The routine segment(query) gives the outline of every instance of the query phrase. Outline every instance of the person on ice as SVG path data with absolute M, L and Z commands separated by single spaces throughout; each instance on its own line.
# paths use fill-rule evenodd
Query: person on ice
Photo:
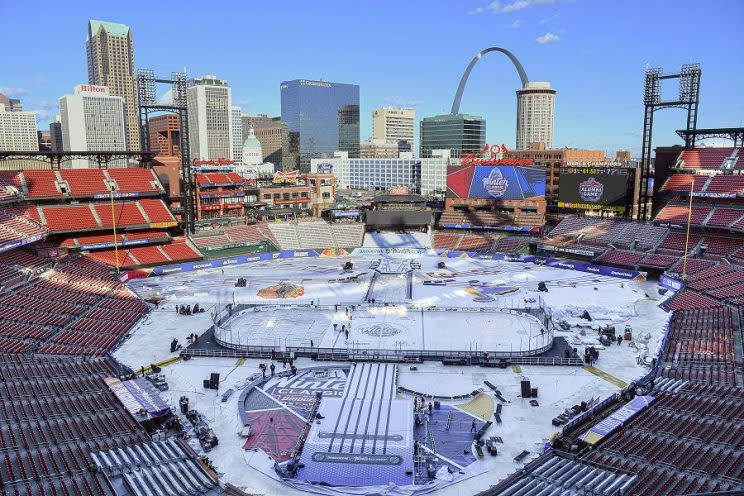
M 477 428 L 475 419 L 473 419 L 471 424 L 471 428 L 470 432 L 474 432 L 478 429 L 476 429 L 476 426 Z

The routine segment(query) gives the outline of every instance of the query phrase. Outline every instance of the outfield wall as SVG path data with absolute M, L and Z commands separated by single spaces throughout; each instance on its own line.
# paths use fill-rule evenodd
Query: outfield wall
M 166 265 L 128 271 L 121 274 L 120 279 L 124 282 L 133 279 L 210 269 L 216 269 L 230 266 L 271 260 L 316 257 L 345 257 L 357 254 L 357 249 L 351 253 L 343 249 L 327 249 L 325 250 L 286 250 L 275 252 L 266 252 L 178 264 Z M 525 255 L 515 255 L 500 253 L 489 253 L 437 250 L 426 250 L 443 258 L 467 258 L 513 262 L 528 263 L 566 269 L 629 280 L 646 280 L 646 273 L 634 270 L 622 269 L 566 259 Z M 401 250 L 410 250 L 405 247 Z

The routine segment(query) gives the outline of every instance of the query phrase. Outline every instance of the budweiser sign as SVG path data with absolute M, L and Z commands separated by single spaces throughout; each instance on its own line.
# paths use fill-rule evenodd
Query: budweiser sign
M 491 146 L 486 144 L 481 152 L 474 154 L 464 154 L 461 158 L 460 166 L 489 165 L 532 165 L 534 161 L 527 159 L 520 159 L 510 158 L 510 153 L 504 144 Z

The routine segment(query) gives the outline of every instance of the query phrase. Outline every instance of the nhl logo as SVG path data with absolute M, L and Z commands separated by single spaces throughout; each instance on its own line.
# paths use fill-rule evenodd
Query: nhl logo
M 498 198 L 502 197 L 508 188 L 509 183 L 507 179 L 503 177 L 502 173 L 498 168 L 494 168 L 490 173 L 488 177 L 483 178 L 483 185 L 486 191 L 493 197 Z
M 595 202 L 599 201 L 602 196 L 604 187 L 602 183 L 592 177 L 587 180 L 580 183 L 579 186 L 579 193 L 582 201 L 591 202 Z

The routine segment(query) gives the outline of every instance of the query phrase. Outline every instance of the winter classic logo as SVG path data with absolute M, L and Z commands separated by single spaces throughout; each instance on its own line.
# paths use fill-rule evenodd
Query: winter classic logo
M 499 198 L 503 196 L 509 185 L 508 181 L 502 174 L 498 167 L 495 167 L 490 173 L 488 177 L 482 179 L 485 190 L 494 198 Z
M 580 197 L 582 201 L 589 202 L 595 202 L 599 201 L 603 193 L 604 185 L 592 177 L 587 180 L 580 183 L 579 186 L 579 191 Z

